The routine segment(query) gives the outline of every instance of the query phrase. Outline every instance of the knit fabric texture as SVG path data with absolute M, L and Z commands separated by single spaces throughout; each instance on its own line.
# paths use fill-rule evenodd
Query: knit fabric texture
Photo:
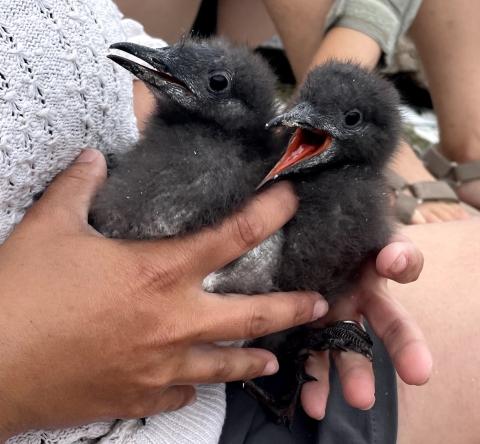
M 144 426 L 140 420 L 122 420 L 107 422 L 100 422 L 72 428 L 52 431 L 37 430 L 28 432 L 9 439 L 6 444 L 123 444 L 211 444 L 218 443 L 225 418 L 226 407 L 225 388 L 224 384 L 198 385 L 196 402 L 177 411 L 160 414 L 147 418 Z
M 0 244 L 4 241 L 32 203 L 36 195 L 86 147 L 96 147 L 105 153 L 125 151 L 134 144 L 138 136 L 132 103 L 132 78 L 130 74 L 106 58 L 109 44 L 127 40 L 156 47 L 163 46 L 164 42 L 149 38 L 138 23 L 123 18 L 116 6 L 109 0 L 0 0 Z M 224 385 L 198 386 L 197 402 L 178 411 L 161 414 L 148 418 L 145 427 L 137 420 L 104 422 L 56 431 L 32 431 L 9 439 L 8 444 L 138 443 L 187 444 L 214 444 L 219 440 L 226 409 Z

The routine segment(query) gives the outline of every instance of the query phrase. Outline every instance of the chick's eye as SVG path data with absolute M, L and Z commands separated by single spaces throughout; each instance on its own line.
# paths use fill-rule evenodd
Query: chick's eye
M 227 76 L 223 74 L 218 73 L 212 74 L 209 79 L 209 86 L 212 91 L 216 92 L 220 92 L 224 90 L 228 87 L 229 83 L 229 80 Z
M 358 125 L 362 122 L 363 118 L 362 114 L 359 110 L 355 109 L 349 111 L 345 113 L 344 118 L 345 125 L 348 127 L 354 127 Z

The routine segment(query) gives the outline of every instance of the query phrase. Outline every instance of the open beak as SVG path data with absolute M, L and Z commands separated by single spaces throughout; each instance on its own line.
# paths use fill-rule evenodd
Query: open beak
M 257 187 L 257 191 L 267 183 L 278 178 L 281 175 L 292 170 L 294 166 L 302 162 L 317 156 L 328 150 L 332 146 L 333 138 L 327 131 L 317 129 L 298 127 L 295 131 L 288 144 L 286 151 L 278 162 Z M 300 122 L 296 124 L 299 126 Z
M 147 84 L 160 89 L 167 84 L 175 85 L 190 93 L 189 87 L 172 73 L 167 63 L 169 51 L 169 47 L 157 49 L 151 48 L 136 44 L 125 42 L 121 42 L 110 45 L 110 50 L 116 51 L 106 56 L 129 71 Z M 127 57 L 117 54 L 118 50 L 129 55 Z

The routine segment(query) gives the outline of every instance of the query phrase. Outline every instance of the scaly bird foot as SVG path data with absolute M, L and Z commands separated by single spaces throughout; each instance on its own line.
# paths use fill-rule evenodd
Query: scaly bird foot
M 347 351 L 353 351 L 361 354 L 371 361 L 373 360 L 373 343 L 370 337 L 362 325 L 356 321 L 338 321 L 333 324 L 320 329 L 310 329 L 305 339 L 306 341 L 305 348 L 316 351 L 332 350 Z
M 309 355 L 308 350 L 317 351 L 333 350 L 348 351 L 354 351 L 361 354 L 371 361 L 373 357 L 372 349 L 373 345 L 372 341 L 362 325 L 355 321 L 339 321 L 322 328 L 315 328 L 305 327 L 293 330 L 287 334 L 272 340 L 267 337 L 254 341 L 247 345 L 269 349 L 277 356 L 280 366 L 279 372 L 274 375 L 260 378 L 244 383 L 244 389 L 265 408 L 277 423 L 291 426 L 302 388 L 304 383 L 316 379 L 305 372 L 304 365 Z

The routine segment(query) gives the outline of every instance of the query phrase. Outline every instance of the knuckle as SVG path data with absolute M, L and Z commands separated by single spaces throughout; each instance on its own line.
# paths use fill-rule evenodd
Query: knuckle
M 231 361 L 226 359 L 226 357 L 221 357 L 215 362 L 213 370 L 213 375 L 215 379 L 222 380 L 227 380 L 233 373 L 234 367 Z
M 183 389 L 177 388 L 173 391 L 170 391 L 166 397 L 160 401 L 160 408 L 157 407 L 157 411 L 162 410 L 160 411 L 166 412 L 178 410 L 188 404 L 194 395 L 189 391 Z
M 313 311 L 313 307 L 312 300 L 309 296 L 305 295 L 295 297 L 294 306 L 292 313 L 293 313 L 293 322 L 296 324 L 301 324 L 308 321 L 312 318 Z
M 148 389 L 156 392 L 161 391 L 166 389 L 170 386 L 175 383 L 175 374 L 173 366 L 166 366 L 160 371 L 156 372 L 151 378 L 151 382 L 149 385 Z
M 137 401 L 129 404 L 123 407 L 121 411 L 119 417 L 127 419 L 134 419 L 143 417 L 148 416 L 149 412 L 148 403 L 144 401 Z
M 242 379 L 252 379 L 256 377 L 261 376 L 265 367 L 266 363 L 261 360 L 257 357 L 253 358 L 254 357 L 250 357 L 248 361 L 246 362 L 245 367 L 244 374 Z
M 248 338 L 255 338 L 264 336 L 269 333 L 269 321 L 265 313 L 256 306 L 251 306 L 250 313 L 248 317 L 246 326 L 245 335 Z
M 159 372 L 150 370 L 141 375 L 137 375 L 135 379 L 132 384 L 132 389 L 137 393 L 143 396 L 147 395 L 152 392 L 156 392 L 161 391 L 168 387 L 171 382 L 169 375 L 169 369 L 167 366 L 163 371 Z
M 89 165 L 76 164 L 70 168 L 65 171 L 62 175 L 63 180 L 67 180 L 72 183 L 74 183 L 82 187 L 88 183 L 91 178 L 95 176 L 95 171 L 92 171 L 89 167 Z
M 265 227 L 262 219 L 258 217 L 249 216 L 244 213 L 240 213 L 235 216 L 235 235 L 234 237 L 236 241 L 242 249 L 251 249 L 263 240 L 265 231 Z
M 394 344 L 398 342 L 405 330 L 408 329 L 409 324 L 409 320 L 403 317 L 397 318 L 388 325 L 383 335 L 383 339 L 385 344 Z
M 193 400 L 197 397 L 196 396 L 195 389 L 192 387 L 181 387 L 183 388 L 179 391 L 178 396 L 175 401 L 173 407 L 172 405 L 172 410 L 176 410 L 181 408 L 188 404 Z

